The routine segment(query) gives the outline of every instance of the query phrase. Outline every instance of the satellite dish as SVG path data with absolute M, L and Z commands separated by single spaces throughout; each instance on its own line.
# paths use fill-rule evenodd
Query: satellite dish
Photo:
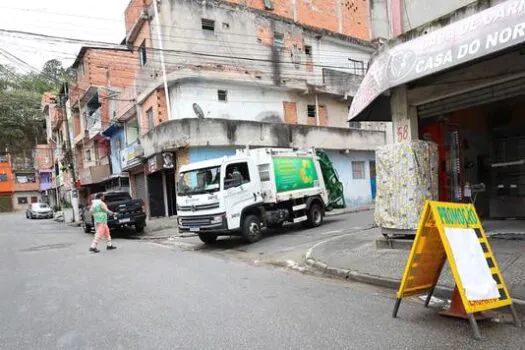
M 203 119 L 204 117 L 204 113 L 202 109 L 197 103 L 193 103 L 193 109 L 198 118 Z

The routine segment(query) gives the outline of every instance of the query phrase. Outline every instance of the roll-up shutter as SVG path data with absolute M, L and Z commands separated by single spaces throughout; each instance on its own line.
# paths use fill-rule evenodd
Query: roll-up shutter
M 485 104 L 518 96 L 525 95 L 525 77 L 516 79 L 471 91 L 442 99 L 421 105 L 417 107 L 419 117 L 423 119 L 433 117 L 440 116 L 444 114 L 471 107 Z

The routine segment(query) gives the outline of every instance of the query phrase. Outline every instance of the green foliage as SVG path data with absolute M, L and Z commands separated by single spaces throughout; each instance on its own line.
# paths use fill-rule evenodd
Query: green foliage
M 58 92 L 61 82 L 71 80 L 73 76 L 71 71 L 64 69 L 61 62 L 57 60 L 51 60 L 45 63 L 41 73 L 21 74 L 11 67 L 0 64 L 0 150 L 8 149 L 12 153 L 20 153 L 26 150 L 32 149 L 35 144 L 42 141 L 45 134 L 45 120 L 41 110 L 41 97 L 44 92 L 51 91 Z

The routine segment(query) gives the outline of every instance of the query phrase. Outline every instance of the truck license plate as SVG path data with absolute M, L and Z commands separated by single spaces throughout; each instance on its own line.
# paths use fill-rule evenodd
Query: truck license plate
M 190 227 L 190 231 L 193 232 L 199 232 L 200 230 L 200 228 L 198 227 Z
M 127 223 L 131 221 L 131 219 L 129 218 L 122 218 L 124 219 L 120 219 L 119 222 L 120 223 Z

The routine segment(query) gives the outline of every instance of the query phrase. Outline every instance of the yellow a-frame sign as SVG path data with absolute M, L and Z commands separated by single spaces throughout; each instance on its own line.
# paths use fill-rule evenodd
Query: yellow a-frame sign
M 475 314 L 484 311 L 507 306 L 511 309 L 515 325 L 519 327 L 519 321 L 511 299 L 473 204 L 465 204 L 431 201 L 427 201 L 421 214 L 417 231 L 404 271 L 397 297 L 396 304 L 393 313 L 393 317 L 397 317 L 398 310 L 403 297 L 428 293 L 425 306 L 428 306 L 445 262 L 448 260 L 456 285 L 451 307 L 459 314 L 463 313 L 470 322 L 476 338 L 481 339 L 476 321 Z

